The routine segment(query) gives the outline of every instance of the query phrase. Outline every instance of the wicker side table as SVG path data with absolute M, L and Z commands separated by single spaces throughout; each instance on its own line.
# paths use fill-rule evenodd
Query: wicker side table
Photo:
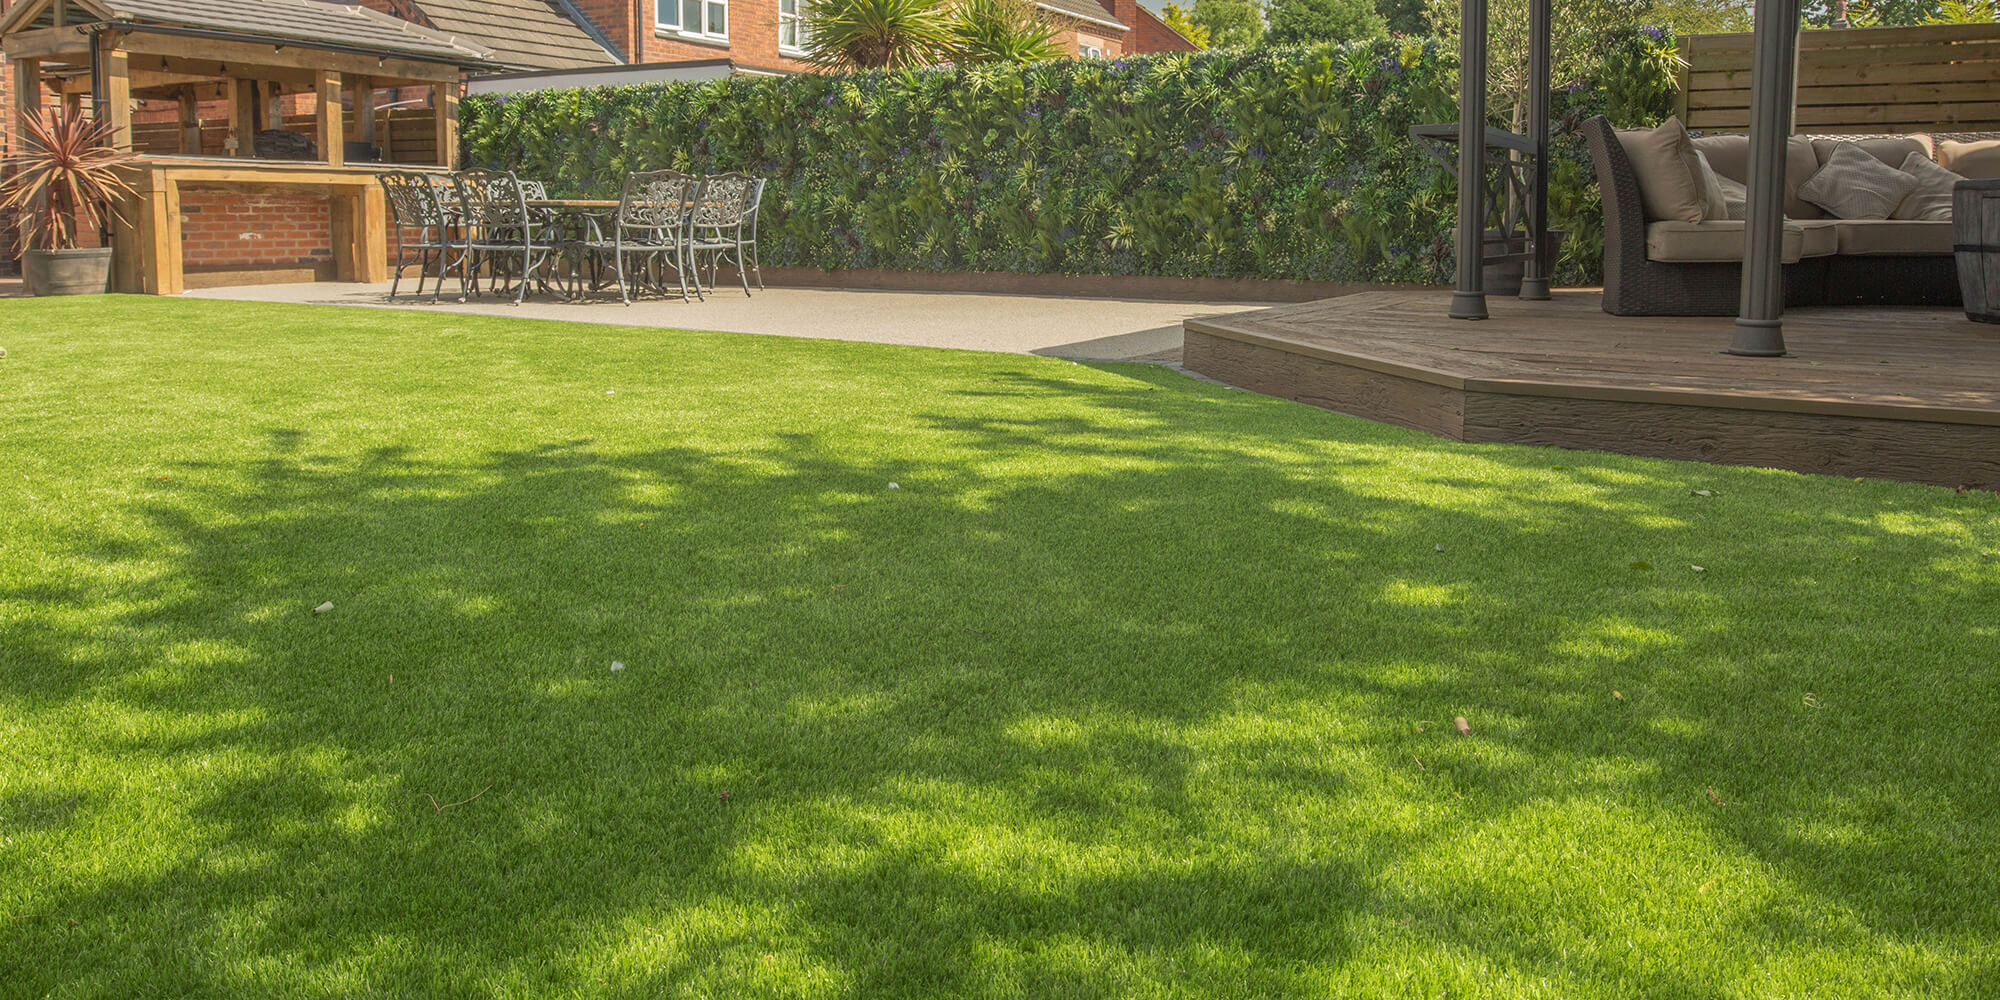
M 1970 320 L 2000 324 L 2000 180 L 1977 179 L 1957 182 L 1953 192 L 1954 251 L 1965 311 Z

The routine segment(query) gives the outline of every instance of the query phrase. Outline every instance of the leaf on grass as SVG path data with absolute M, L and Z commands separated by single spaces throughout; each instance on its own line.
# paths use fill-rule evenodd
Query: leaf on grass
M 1453 723 L 1459 735 L 1469 737 L 1471 732 L 1468 720 L 1463 716 L 1454 718 Z
M 621 672 L 626 666 L 620 661 L 613 660 L 610 665 L 610 670 L 613 672 Z
M 334 603 L 330 601 L 326 601 L 317 606 L 312 609 L 312 614 L 319 615 L 331 611 L 334 607 Z
M 1434 551 L 1439 552 L 1444 552 L 1444 547 L 1440 544 L 1436 544 L 1434 547 Z
M 1690 571 L 1697 573 L 1705 573 L 1706 570 L 1704 566 L 1690 564 Z
M 1822 704 L 1813 693 L 1809 692 L 1804 695 L 1803 703 L 1808 707 L 1815 709 L 1821 708 Z
M 892 489 L 899 489 L 899 484 L 895 482 L 889 482 L 887 488 Z
M 1629 563 L 1629 568 L 1634 570 L 1649 571 L 1655 568 L 1648 562 L 1642 560 Z
M 1615 700 L 1624 701 L 1624 696 L 1621 691 L 1613 690 L 1612 692 L 1612 696 Z
M 1719 795 L 1712 786 L 1707 786 L 1707 795 L 1713 804 L 1720 806 L 1725 804 L 1723 799 Z
M 1699 887 L 1697 891 L 1700 893 L 1705 894 L 1709 889 L 1715 885 L 1717 880 L 1712 879 Z
M 1690 495 L 1704 498 L 1713 497 L 1717 495 L 1715 491 L 1703 489 L 1689 491 Z

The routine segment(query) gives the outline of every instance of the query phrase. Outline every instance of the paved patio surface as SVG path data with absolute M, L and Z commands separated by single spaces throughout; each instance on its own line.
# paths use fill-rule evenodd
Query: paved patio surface
M 387 301 L 388 284 L 304 283 L 192 290 L 185 295 L 199 298 L 342 305 L 806 337 L 1055 356 L 1083 360 L 1178 361 L 1184 319 L 1259 310 L 1264 304 L 1165 302 L 987 294 L 767 288 L 746 298 L 739 289 L 723 288 L 703 303 L 649 298 L 626 307 L 613 296 L 571 304 L 549 296 L 533 296 L 520 307 L 485 296 L 467 303 L 416 301 L 407 292 L 394 303 Z

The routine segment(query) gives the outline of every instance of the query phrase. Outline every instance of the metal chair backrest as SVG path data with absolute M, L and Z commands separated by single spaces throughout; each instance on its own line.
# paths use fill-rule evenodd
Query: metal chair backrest
M 696 202 L 693 218 L 693 225 L 700 228 L 733 228 L 743 224 L 755 179 L 744 173 L 732 172 L 707 177 L 703 183 L 701 196 Z
M 699 178 L 672 170 L 630 172 L 625 179 L 617 219 L 622 228 L 665 230 L 679 230 L 688 218 L 688 205 L 698 200 L 703 186 Z
M 539 200 L 544 200 L 548 198 L 544 181 L 523 179 L 518 181 L 525 199 L 530 201 Z
M 532 223 L 520 182 L 511 172 L 467 171 L 452 175 L 466 223 L 492 229 L 524 229 Z
M 755 179 L 752 185 L 744 211 L 745 221 L 750 227 L 753 240 L 756 232 L 756 225 L 761 206 L 761 199 L 767 183 L 766 179 L 760 177 Z
M 383 173 L 380 177 L 395 225 L 409 230 L 443 225 L 448 214 L 431 175 L 404 171 Z

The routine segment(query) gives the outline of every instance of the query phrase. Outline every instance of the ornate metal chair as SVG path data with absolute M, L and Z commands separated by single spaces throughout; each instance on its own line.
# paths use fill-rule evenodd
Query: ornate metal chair
M 623 303 L 630 305 L 633 279 L 645 275 L 652 265 L 671 266 L 675 271 L 683 301 L 689 300 L 689 271 L 693 264 L 689 244 L 691 206 L 700 204 L 705 186 L 703 180 L 671 169 L 627 174 L 609 241 L 600 233 L 585 243 L 583 248 L 611 258 Z M 628 274 L 627 259 L 632 258 L 641 265 L 639 272 Z M 655 280 L 650 283 L 665 292 L 664 280 Z M 693 288 L 699 294 L 698 275 Z
M 549 261 L 561 247 L 553 237 L 546 215 L 529 210 L 521 182 L 510 172 L 469 171 L 453 175 L 464 223 L 465 274 L 470 285 L 474 273 L 484 268 L 499 282 L 513 282 L 515 304 L 522 302 L 529 283 L 543 276 Z M 504 292 L 504 284 L 494 291 Z
M 403 270 L 414 262 L 419 272 L 416 294 L 420 296 L 430 264 L 435 258 L 438 268 L 438 282 L 441 286 L 448 254 L 456 245 L 449 233 L 450 223 L 433 175 L 403 171 L 383 173 L 380 178 L 391 213 L 395 240 L 394 272 L 389 298 L 393 300 L 397 295 Z M 409 259 L 412 250 L 417 258 L 413 261 Z
M 744 249 L 754 246 L 754 224 L 756 200 L 761 194 L 761 181 L 739 172 L 708 176 L 695 203 L 690 224 L 691 235 L 690 254 L 698 260 L 701 253 L 709 254 L 710 289 L 715 287 L 714 277 L 720 261 L 726 257 L 735 265 L 746 296 L 750 294 Z M 747 225 L 753 235 L 746 241 L 744 234 Z

